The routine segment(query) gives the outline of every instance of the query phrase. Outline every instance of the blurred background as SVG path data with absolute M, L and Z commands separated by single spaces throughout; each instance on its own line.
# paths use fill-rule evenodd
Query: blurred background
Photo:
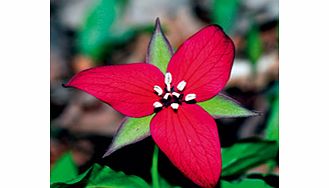
M 243 106 L 251 110 L 261 112 L 261 116 L 247 118 L 221 119 L 216 120 L 218 126 L 222 147 L 228 147 L 240 140 L 247 139 L 264 138 L 278 142 L 278 114 L 279 104 L 278 90 L 279 78 L 278 29 L 279 11 L 278 0 L 179 0 L 172 1 L 160 0 L 50 0 L 50 7 L 51 11 L 50 20 L 51 38 L 50 77 L 51 128 L 50 159 L 51 168 L 67 155 L 77 167 L 78 174 L 84 171 L 95 162 L 108 165 L 113 169 L 140 176 L 147 181 L 151 182 L 150 169 L 154 142 L 149 138 L 119 150 L 108 157 L 102 158 L 124 117 L 109 106 L 99 101 L 92 96 L 77 90 L 62 87 L 76 72 L 95 66 L 130 63 L 144 61 L 148 44 L 154 27 L 156 17 L 159 17 L 165 34 L 173 47 L 177 49 L 182 42 L 207 24 L 219 24 L 233 40 L 236 48 L 236 55 L 231 75 L 230 81 L 223 92 L 238 101 Z M 160 151 L 160 162 L 159 171 L 171 184 L 187 187 L 195 186 L 181 174 Z M 249 172 L 263 172 L 267 171 L 268 166 L 260 165 Z M 52 169 L 52 177 L 69 169 Z M 278 158 L 274 166 L 274 172 L 278 174 Z

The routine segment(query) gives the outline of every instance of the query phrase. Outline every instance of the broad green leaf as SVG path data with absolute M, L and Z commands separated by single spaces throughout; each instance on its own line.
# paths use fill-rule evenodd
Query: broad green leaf
M 115 0 L 100 0 L 90 11 L 88 15 L 86 16 L 86 20 L 82 28 L 78 34 L 78 41 L 77 39 L 79 49 L 83 54 L 88 55 L 94 58 L 99 57 L 103 52 L 104 48 L 109 38 L 109 31 L 116 18 L 117 10 L 117 5 Z
M 231 147 L 222 149 L 222 176 L 228 176 L 233 175 L 240 174 L 251 168 L 264 163 L 276 157 L 277 153 L 278 146 L 276 142 L 272 141 L 259 141 L 255 142 L 242 142 L 235 144 Z
M 279 99 L 278 94 L 275 98 L 271 105 L 272 107 L 270 115 L 266 124 L 265 135 L 265 139 L 268 140 L 277 141 L 275 142 L 279 143 Z M 273 172 L 273 171 L 276 167 L 278 165 L 276 160 L 272 159 L 274 160 L 272 160 L 268 162 L 267 163 L 269 170 L 269 172 Z
M 108 156 L 109 155 L 115 151 L 127 145 L 135 143 L 142 140 L 150 135 L 150 122 L 153 116 L 152 114 L 152 116 L 148 116 L 140 118 L 130 118 L 123 122 L 121 126 L 120 126 L 116 135 L 115 136 L 113 141 L 108 150 L 104 155 L 104 157 Z
M 67 188 L 76 186 L 76 188 L 79 184 L 82 188 L 83 186 L 81 185 L 86 185 L 87 182 L 86 182 L 90 176 L 91 172 L 93 167 L 92 167 L 88 169 L 88 170 L 74 178 L 68 180 L 57 182 L 51 183 L 51 188 Z
M 152 64 L 156 66 L 164 73 L 166 72 L 166 69 L 170 59 L 173 54 L 173 51 L 171 46 L 169 42 L 163 33 L 159 19 L 160 18 L 157 18 L 155 28 L 153 33 L 149 44 L 146 58 L 146 62 Z
M 78 175 L 78 169 L 76 165 L 73 160 L 72 155 L 70 152 L 68 152 L 64 154 L 59 158 L 51 169 L 50 177 L 50 181 L 51 183 L 55 182 L 59 182 L 68 180 L 74 178 Z
M 140 188 L 146 188 L 150 187 L 143 179 L 137 176 L 131 175 L 127 175 L 122 172 L 117 172 L 113 170 L 106 166 L 102 166 L 98 164 L 94 164 L 91 168 L 84 173 L 80 175 L 76 178 L 72 180 L 64 182 L 57 183 L 51 184 L 51 188 L 68 188 L 72 187 L 98 188 L 102 187 L 103 188 L 125 188 L 129 187 Z
M 232 31 L 235 21 L 237 13 L 239 6 L 239 0 L 214 0 L 213 3 L 212 18 L 213 22 L 219 25 L 223 28 L 224 31 L 229 33 Z
M 272 106 L 271 113 L 266 126 L 265 134 L 265 138 L 268 140 L 273 140 L 278 142 L 279 140 L 279 97 L 278 97 L 273 101 Z
M 198 104 L 202 107 L 210 114 L 215 118 L 220 118 L 239 117 L 247 117 L 254 116 L 258 115 L 258 113 L 253 112 L 242 107 L 236 102 L 228 97 L 222 94 L 221 94 L 207 101 L 199 103 Z
M 106 52 L 111 51 L 115 44 L 120 44 L 126 42 L 133 37 L 136 33 L 136 29 L 128 26 L 124 27 L 119 21 L 122 14 L 126 5 L 126 1 L 108 0 L 98 0 L 95 4 L 86 15 L 86 19 L 80 30 L 78 31 L 77 40 L 77 45 L 79 52 L 97 61 L 102 59 Z
M 258 27 L 254 27 L 256 26 L 252 27 L 247 36 L 246 52 L 250 60 L 253 64 L 256 64 L 258 60 L 262 54 L 263 50 L 262 45 L 262 41 L 260 35 L 260 33 Z
M 243 179 L 242 181 L 236 182 L 232 182 L 232 183 L 227 181 L 221 180 L 221 188 L 272 188 L 262 180 L 258 179 Z

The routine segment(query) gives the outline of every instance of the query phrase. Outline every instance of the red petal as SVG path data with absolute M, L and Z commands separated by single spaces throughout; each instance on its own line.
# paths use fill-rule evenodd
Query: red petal
M 189 178 L 194 182 L 202 187 L 211 187 L 215 186 L 219 178 L 221 170 L 221 164 L 220 145 L 218 133 L 215 121 L 210 115 L 199 106 L 195 104 L 184 104 L 179 106 L 178 112 L 174 112 L 171 108 L 165 108 L 155 115 L 151 122 L 151 134 L 154 140 L 161 150 L 165 153 L 175 166 L 179 169 Z
M 133 64 L 105 66 L 90 69 L 83 71 L 74 76 L 66 85 L 80 89 L 111 105 L 116 110 L 130 117 L 140 117 L 152 114 L 154 111 L 153 103 L 159 100 L 159 98 L 154 92 L 153 85 L 158 85 L 164 89 L 164 76 L 158 68 L 150 64 L 142 63 L 135 63 Z
M 186 94 L 191 93 L 195 93 L 197 96 L 196 101 L 203 101 L 214 97 L 219 91 L 223 89 L 229 79 L 234 57 L 234 45 L 231 39 L 225 34 L 221 28 L 215 25 L 206 27 L 185 41 L 171 59 L 169 63 L 167 71 L 172 74 L 173 81 L 172 83 L 176 86 L 180 81 L 185 80 L 187 83 L 184 93 Z

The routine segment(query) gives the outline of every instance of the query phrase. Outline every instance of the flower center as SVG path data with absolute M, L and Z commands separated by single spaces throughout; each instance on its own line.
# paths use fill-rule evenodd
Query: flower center
M 160 86 L 156 85 L 154 87 L 155 94 L 159 96 L 159 101 L 154 102 L 153 105 L 155 112 L 159 112 L 162 108 L 171 106 L 170 107 L 175 111 L 177 111 L 179 107 L 183 102 L 188 103 L 195 103 L 196 95 L 195 93 L 184 94 L 184 90 L 187 84 L 187 82 L 183 80 L 181 82 L 180 81 L 176 87 L 171 85 L 172 79 L 172 75 L 168 71 L 165 75 L 165 81 L 164 79 L 165 84 L 165 88 L 161 88 Z

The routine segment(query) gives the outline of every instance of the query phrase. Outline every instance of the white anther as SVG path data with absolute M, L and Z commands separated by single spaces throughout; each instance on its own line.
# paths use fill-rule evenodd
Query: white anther
M 160 102 L 156 101 L 158 102 L 154 102 L 153 104 L 154 108 L 159 108 L 163 106 Z
M 179 98 L 180 94 L 176 92 L 172 92 L 172 96 L 173 95 L 178 98 Z
M 172 103 L 171 106 L 174 110 L 177 110 L 179 106 L 179 104 L 177 103 Z
M 186 85 L 186 83 L 183 79 L 183 81 L 179 82 L 178 86 L 177 84 L 177 88 L 179 91 L 183 91 Z
M 170 84 L 172 81 L 172 76 L 170 72 L 167 72 L 165 75 L 165 82 L 166 84 Z
M 195 99 L 196 98 L 196 94 L 190 93 L 192 94 L 187 94 L 185 97 L 185 101 L 190 101 Z
M 170 85 L 172 81 L 172 76 L 170 72 L 167 72 L 165 75 L 165 83 L 167 87 L 167 91 L 170 91 L 171 87 L 170 89 Z
M 160 86 L 155 85 L 154 88 L 154 89 L 157 93 L 159 96 L 163 94 L 163 91 Z
M 163 99 L 167 100 L 170 94 L 171 93 L 166 93 L 163 98 Z

